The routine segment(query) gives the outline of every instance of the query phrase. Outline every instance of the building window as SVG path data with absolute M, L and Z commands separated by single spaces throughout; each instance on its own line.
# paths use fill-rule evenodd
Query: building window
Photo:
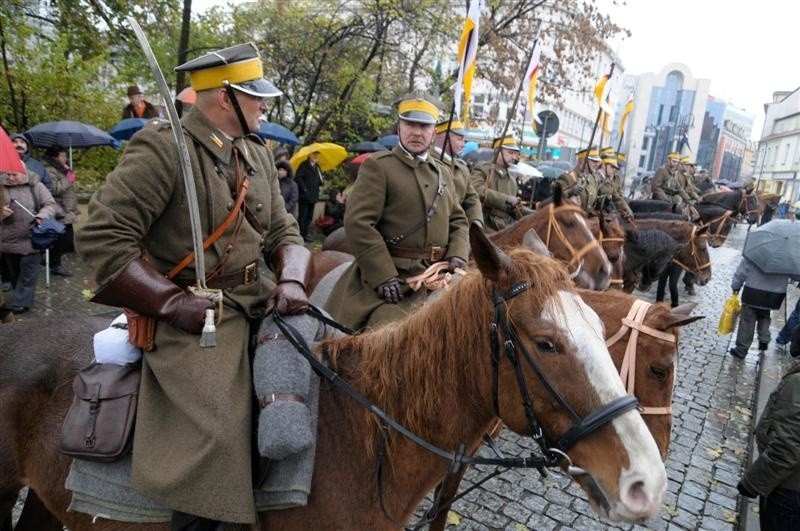
M 785 146 L 784 156 L 783 160 L 782 165 L 786 165 L 788 162 L 790 149 L 790 145 L 788 142 Z

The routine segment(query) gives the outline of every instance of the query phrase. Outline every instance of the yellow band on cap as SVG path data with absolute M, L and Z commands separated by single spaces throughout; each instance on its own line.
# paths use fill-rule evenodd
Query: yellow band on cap
M 599 157 L 599 153 L 597 149 L 593 149 L 588 152 L 588 156 L 591 157 Z
M 216 88 L 224 86 L 224 80 L 234 84 L 257 79 L 263 77 L 263 67 L 261 59 L 257 57 L 256 58 L 211 68 L 189 72 L 191 86 L 195 91 L 199 91 Z
M 405 100 L 400 102 L 398 106 L 398 114 L 401 116 L 408 112 L 416 111 L 423 112 L 430 115 L 435 119 L 439 119 L 439 109 L 433 104 L 421 99 L 416 99 L 414 100 Z
M 501 139 L 496 139 L 493 143 L 493 149 L 502 146 L 509 146 L 517 148 L 518 147 L 515 138 L 511 136 L 508 136 Z
M 674 159 L 678 160 L 680 159 L 680 155 L 679 154 L 675 152 L 672 152 L 667 155 L 668 160 L 669 159 Z
M 690 157 L 686 156 L 688 157 L 682 157 L 680 160 L 680 162 L 685 164 L 687 163 L 691 163 L 691 161 Z
M 451 121 L 450 124 L 450 130 L 452 131 L 465 128 L 464 122 L 458 121 Z M 437 124 L 434 131 L 438 134 L 446 132 L 448 128 L 448 122 Z
M 602 159 L 602 164 L 611 164 L 615 166 L 619 163 L 618 162 L 616 158 L 608 157 Z

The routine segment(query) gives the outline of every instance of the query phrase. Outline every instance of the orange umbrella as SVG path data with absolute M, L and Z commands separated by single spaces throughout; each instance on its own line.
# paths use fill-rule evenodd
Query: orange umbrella
M 0 127 L 0 172 L 17 173 L 25 173 L 25 169 L 22 163 L 20 156 L 16 150 L 10 138 L 4 130 Z
M 194 105 L 196 101 L 196 92 L 190 87 L 185 87 L 176 97 L 177 100 L 187 104 Z

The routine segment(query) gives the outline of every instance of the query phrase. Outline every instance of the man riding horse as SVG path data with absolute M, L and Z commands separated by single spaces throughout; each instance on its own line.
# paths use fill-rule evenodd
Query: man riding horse
M 132 139 L 119 163 L 89 203 L 89 219 L 76 238 L 78 253 L 95 272 L 99 288 L 93 302 L 126 308 L 156 321 L 155 349 L 144 353 L 138 415 L 134 439 L 132 484 L 142 494 L 173 510 L 172 529 L 215 530 L 219 522 L 250 523 L 256 521 L 251 478 L 252 383 L 248 349 L 251 325 L 273 306 L 286 314 L 306 311 L 305 280 L 309 257 L 293 217 L 285 210 L 271 153 L 254 135 L 267 99 L 281 93 L 263 77 L 262 63 L 254 44 L 248 43 L 210 53 L 179 66 L 176 70 L 188 72 L 197 102 L 178 124 L 185 136 L 196 190 L 196 205 L 206 240 L 204 259 L 209 268 L 205 285 L 222 293 L 221 304 L 194 294 L 195 273 L 192 234 L 187 213 L 188 196 L 182 184 L 176 141 L 168 121 L 153 121 Z M 200 349 L 198 342 L 207 310 L 217 308 L 216 347 Z M 261 254 L 276 275 L 277 285 L 258 273 Z

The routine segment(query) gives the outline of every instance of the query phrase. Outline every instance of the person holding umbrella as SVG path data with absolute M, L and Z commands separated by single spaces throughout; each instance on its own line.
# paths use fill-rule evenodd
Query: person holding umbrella
M 50 178 L 53 188 L 53 197 L 57 204 L 56 219 L 65 225 L 65 233 L 57 239 L 50 252 L 50 271 L 55 275 L 69 277 L 73 274 L 62 265 L 62 256 L 69 252 L 74 252 L 74 236 L 73 225 L 80 214 L 74 185 L 76 177 L 67 163 L 67 150 L 59 145 L 47 149 L 44 161 L 45 168 Z
M 13 144 L 22 161 L 23 161 L 28 171 L 32 171 L 38 175 L 41 181 L 48 189 L 52 194 L 52 182 L 42 162 L 32 157 L 30 153 L 30 142 L 26 136 L 20 133 L 13 133 L 10 137 Z
M 765 351 L 770 341 L 771 310 L 779 309 L 785 298 L 788 280 L 800 281 L 800 226 L 788 220 L 774 220 L 751 232 L 746 241 L 742 259 L 731 281 L 731 288 L 734 294 L 741 290 L 741 310 L 735 347 L 730 349 L 728 353 L 739 359 L 744 359 L 751 344 L 756 327 L 758 335 L 758 351 Z

